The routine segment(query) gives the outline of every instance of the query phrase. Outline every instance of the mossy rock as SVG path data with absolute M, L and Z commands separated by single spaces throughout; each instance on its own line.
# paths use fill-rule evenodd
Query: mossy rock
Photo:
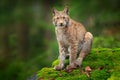
M 39 71 L 38 72 L 37 77 L 38 75 L 38 80 L 40 79 L 41 80 L 41 79 L 46 80 L 120 80 L 120 73 L 119 75 L 120 69 L 120 48 L 108 49 L 110 48 L 95 48 L 97 49 L 92 49 L 90 53 L 88 55 L 84 60 L 82 66 L 82 68 L 76 69 L 69 73 L 65 72 L 64 70 L 60 71 L 57 71 L 53 69 L 53 65 L 54 66 L 59 64 L 59 60 L 58 59 L 54 61 L 53 60 L 52 67 L 50 68 L 43 68 Z M 92 72 L 90 73 L 90 77 L 87 77 L 85 73 L 84 74 L 84 70 L 86 66 L 90 66 L 92 68 Z M 69 60 L 66 60 L 65 63 L 67 65 L 69 64 Z
M 108 80 L 106 79 L 110 77 L 110 73 L 108 73 L 108 71 L 104 69 L 102 70 L 95 70 L 91 72 L 90 80 Z
M 111 78 L 106 79 L 109 80 L 120 80 L 120 71 L 114 71 L 110 77 Z

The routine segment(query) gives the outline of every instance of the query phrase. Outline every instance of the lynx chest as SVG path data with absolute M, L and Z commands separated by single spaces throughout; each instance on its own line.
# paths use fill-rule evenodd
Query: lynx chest
M 56 34 L 57 40 L 61 42 L 66 45 L 69 45 L 70 41 L 69 43 L 69 37 L 68 39 L 69 35 L 70 34 L 66 34 L 68 33 L 64 30 L 62 29 L 57 28 L 59 29 L 56 29 Z

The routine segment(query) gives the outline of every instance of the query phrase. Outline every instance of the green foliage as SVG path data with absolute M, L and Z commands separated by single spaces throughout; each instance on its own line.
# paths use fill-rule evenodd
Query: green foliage
M 73 71 L 69 73 L 65 72 L 64 70 L 60 71 L 57 71 L 52 68 L 44 68 L 39 71 L 38 72 L 38 78 L 47 79 L 45 80 L 49 79 L 62 80 L 64 79 L 65 80 L 108 80 L 106 79 L 111 80 L 119 80 L 120 75 L 119 74 L 118 72 L 120 71 L 120 63 L 119 65 L 120 61 L 119 57 L 120 55 L 120 48 L 111 49 L 107 48 L 95 48 L 97 49 L 92 49 L 88 56 L 84 59 L 82 66 L 82 68 L 80 69 L 76 69 Z M 90 66 L 92 68 L 92 72 L 90 73 L 90 77 L 87 77 L 85 73 L 83 73 L 84 70 L 86 66 Z M 59 60 L 55 60 L 52 64 L 52 67 L 58 64 L 59 64 Z M 67 60 L 66 62 L 68 62 Z
M 10 64 L 9 64 L 7 69 L 6 70 L 2 72 L 2 69 L 0 75 L 2 75 L 0 78 L 1 79 L 7 80 L 12 79 L 18 79 L 16 80 L 26 79 L 22 77 L 21 76 L 22 71 L 23 72 L 25 67 L 22 65 L 26 65 L 22 62 L 23 61 L 18 60 L 14 61 Z M 25 78 L 27 75 L 24 75 Z M 1 74 L 2 73 L 4 74 Z M 27 73 L 26 72 L 26 74 L 27 74 Z M 6 76 L 8 77 L 5 77 Z
M 120 47 L 120 41 L 115 37 L 109 37 L 111 36 L 107 37 L 109 36 L 105 37 L 107 36 L 101 36 L 103 37 L 100 36 L 98 37 L 94 37 L 93 46 L 93 48 L 104 48 L 102 47 L 107 48 L 111 48 Z

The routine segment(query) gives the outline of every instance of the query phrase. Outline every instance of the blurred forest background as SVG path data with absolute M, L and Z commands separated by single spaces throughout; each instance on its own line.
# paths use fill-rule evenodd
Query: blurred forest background
M 110 48 L 115 48 L 120 47 L 120 0 L 28 0 L 30 1 L 24 0 L 0 0 L 0 80 L 25 80 L 35 73 L 43 67 L 47 67 L 51 66 L 52 61 L 56 59 L 58 55 L 58 47 L 54 30 L 54 27 L 52 23 L 52 11 L 51 11 L 53 7 L 59 10 L 63 10 L 63 9 L 66 5 L 68 6 L 70 10 L 70 14 L 71 18 L 82 23 L 84 25 L 85 25 L 86 29 L 92 33 L 93 33 L 94 37 L 93 48 L 99 48 L 103 47 Z

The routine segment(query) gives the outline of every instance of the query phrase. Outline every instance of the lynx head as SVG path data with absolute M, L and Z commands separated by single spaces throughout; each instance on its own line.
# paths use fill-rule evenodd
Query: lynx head
M 65 7 L 63 11 L 58 11 L 55 9 L 53 9 L 53 24 L 57 27 L 67 27 L 69 23 L 69 18 L 68 11 L 68 7 Z

